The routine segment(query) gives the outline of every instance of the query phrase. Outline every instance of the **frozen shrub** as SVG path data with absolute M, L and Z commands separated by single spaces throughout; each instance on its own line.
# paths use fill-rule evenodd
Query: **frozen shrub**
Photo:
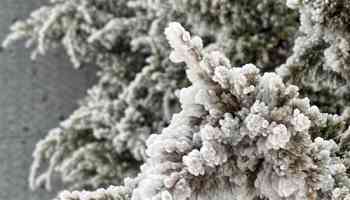
M 89 90 L 87 96 L 76 111 L 48 134 L 36 147 L 30 178 L 32 189 L 44 184 L 47 189 L 51 188 L 50 180 L 53 174 L 58 173 L 62 181 L 74 189 L 81 188 L 91 189 L 113 184 L 119 184 L 124 177 L 136 175 L 139 165 L 145 160 L 145 142 L 151 133 L 159 133 L 163 127 L 168 125 L 172 114 L 179 111 L 179 103 L 174 94 L 176 90 L 189 84 L 182 67 L 175 66 L 168 61 L 169 50 L 162 32 L 169 21 L 175 19 L 187 24 L 205 38 L 205 43 L 212 49 L 221 49 L 229 55 L 232 63 L 255 62 L 267 70 L 283 61 L 287 55 L 296 27 L 296 14 L 285 6 L 282 1 L 267 0 L 239 1 L 178 1 L 100 0 L 51 0 L 49 4 L 34 11 L 27 20 L 16 22 L 11 28 L 11 32 L 2 45 L 6 47 L 18 40 L 25 40 L 27 47 L 33 49 L 32 58 L 48 53 L 50 50 L 63 48 L 76 68 L 87 64 L 99 66 L 99 82 Z
M 347 174 L 350 168 L 349 153 L 350 130 L 349 126 L 349 58 L 350 2 L 338 0 L 254 0 L 250 1 L 206 0 L 141 1 L 137 0 L 51 0 L 50 4 L 35 10 L 27 20 L 17 22 L 11 27 L 12 32 L 2 44 L 6 47 L 16 40 L 25 39 L 27 47 L 33 48 L 32 59 L 52 49 L 63 47 L 76 68 L 84 64 L 98 65 L 99 82 L 89 90 L 87 96 L 75 112 L 37 144 L 30 179 L 32 189 L 44 184 L 49 189 L 53 173 L 60 174 L 62 181 L 74 189 L 93 189 L 110 185 L 119 185 L 126 176 L 135 177 L 125 180 L 124 186 L 101 189 L 91 192 L 62 192 L 57 198 L 61 200 L 119 200 L 123 199 L 182 200 L 189 199 L 284 200 L 345 200 L 350 199 L 350 181 Z M 171 23 L 164 33 L 174 51 L 169 51 L 167 42 L 162 33 L 166 25 L 175 18 L 199 36 L 192 37 L 179 23 Z M 285 4 L 300 12 L 299 33 L 293 43 L 297 23 L 296 12 L 286 8 Z M 172 62 L 187 64 L 187 70 L 168 61 L 168 53 Z M 289 57 L 290 45 L 294 45 L 293 52 Z

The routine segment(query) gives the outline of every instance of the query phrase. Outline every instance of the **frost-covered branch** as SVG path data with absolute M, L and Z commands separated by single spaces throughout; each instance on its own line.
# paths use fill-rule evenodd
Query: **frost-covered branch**
M 57 198 L 57 200 L 126 200 L 130 199 L 130 189 L 126 187 L 119 187 L 111 186 L 106 189 L 99 189 L 95 191 L 89 192 L 91 191 L 80 191 L 82 192 L 75 191 L 71 192 L 65 191 L 61 192 Z
M 293 37 L 297 30 L 297 12 L 287 8 L 284 0 L 233 0 L 175 0 L 170 1 L 175 10 L 183 15 L 185 20 L 181 22 L 189 26 L 191 31 L 201 36 L 206 44 L 209 42 L 213 48 L 222 50 L 234 65 L 241 65 L 247 63 L 254 63 L 260 68 L 265 71 L 270 71 L 285 61 L 293 44 Z
M 160 135 L 152 135 L 147 142 L 147 152 L 149 157 L 141 168 L 141 172 L 136 179 L 138 183 L 132 194 L 132 200 L 145 199 L 235 199 L 239 200 L 260 199 L 278 200 L 285 199 L 347 199 L 350 195 L 347 191 L 350 186 L 346 173 L 348 166 L 339 155 L 340 146 L 332 139 L 322 138 L 322 127 L 345 123 L 341 116 L 321 113 L 317 107 L 310 105 L 308 98 L 300 98 L 297 86 L 284 84 L 281 78 L 275 73 L 267 73 L 260 75 L 259 71 L 252 63 L 239 68 L 231 67 L 226 57 L 218 52 L 204 53 L 201 49 L 201 39 L 192 36 L 178 23 L 171 23 L 165 32 L 173 49 L 170 59 L 175 62 L 185 62 L 187 66 L 187 73 L 192 85 L 181 90 L 179 95 L 182 111 L 174 115 L 170 124 Z M 330 130 L 335 134 L 345 131 L 342 127 Z
M 125 52 L 129 38 L 125 37 L 132 29 L 140 29 L 141 27 L 134 27 L 140 24 L 134 22 L 137 17 L 136 9 L 132 10 L 127 7 L 127 2 L 121 1 L 101 0 L 103 1 L 83 0 L 74 1 L 68 0 L 51 0 L 49 5 L 40 8 L 34 11 L 27 20 L 15 22 L 11 28 L 11 33 L 3 42 L 2 46 L 7 47 L 12 43 L 18 40 L 26 40 L 26 47 L 33 48 L 32 57 L 34 60 L 38 54 L 44 54 L 49 50 L 63 46 L 75 67 L 79 67 L 81 64 L 90 63 L 96 63 L 102 59 L 106 60 L 101 66 L 108 65 L 108 62 L 117 62 L 118 55 L 112 52 L 117 50 Z M 100 38 L 103 33 L 103 40 L 96 42 Z M 115 27 L 110 31 L 112 22 Z M 137 20 L 141 22 L 142 18 Z
M 350 4 L 348 1 L 336 0 L 332 1 L 324 0 L 288 0 L 287 5 L 300 11 L 300 36 L 296 38 L 293 53 L 283 65 L 277 70 L 280 75 L 290 82 L 299 86 L 302 90 L 303 95 L 307 96 L 325 112 L 340 113 L 349 105 L 349 68 L 350 61 L 349 53 L 350 45 L 349 47 L 350 37 L 349 30 L 350 16 L 349 18 Z

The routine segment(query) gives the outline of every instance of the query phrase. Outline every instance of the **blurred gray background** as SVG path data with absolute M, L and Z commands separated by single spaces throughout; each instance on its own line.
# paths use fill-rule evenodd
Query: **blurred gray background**
M 54 52 L 49 55 L 44 57 L 40 57 L 34 62 L 29 59 L 30 53 L 28 49 L 24 49 L 23 44 L 20 43 L 8 50 L 0 50 L 0 57 L 0 170 L 0 200 L 50 200 L 55 196 L 56 192 L 54 191 L 50 193 L 41 189 L 33 192 L 28 187 L 28 177 L 29 169 L 32 159 L 31 155 L 37 141 L 45 136 L 48 130 L 57 126 L 59 122 L 70 114 L 73 110 L 77 108 L 77 101 L 85 96 L 87 88 L 93 85 L 96 80 L 94 67 L 86 67 L 78 71 L 73 69 L 66 56 L 62 53 Z M 30 11 L 42 5 L 47 4 L 48 0 L 0 0 L 0 38 L 1 42 L 9 31 L 9 26 L 18 19 L 23 19 L 29 15 Z

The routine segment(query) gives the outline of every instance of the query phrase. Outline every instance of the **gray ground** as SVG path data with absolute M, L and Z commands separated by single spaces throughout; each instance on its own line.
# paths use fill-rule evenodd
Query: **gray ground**
M 37 141 L 45 136 L 48 130 L 56 126 L 61 119 L 69 115 L 77 106 L 77 100 L 83 97 L 87 88 L 89 88 L 95 81 L 95 69 L 87 68 L 77 71 L 73 69 L 68 61 L 66 56 L 56 53 L 46 57 L 40 58 L 34 62 L 30 61 L 29 56 L 29 51 L 23 48 L 21 43 L 10 51 L 4 51 L 0 52 L 0 164 L 0 200 L 49 200 L 55 195 L 55 191 L 50 193 L 42 190 L 33 192 L 29 190 L 27 180 L 29 168 L 32 159 L 31 154 Z M 8 32 L 8 28 L 13 21 L 17 19 L 22 19 L 30 13 L 30 11 L 49 1 L 39 0 L 0 0 L 0 40 L 2 40 Z

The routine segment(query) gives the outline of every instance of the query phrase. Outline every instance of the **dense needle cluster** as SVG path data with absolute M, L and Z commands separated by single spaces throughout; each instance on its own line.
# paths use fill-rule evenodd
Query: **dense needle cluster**
M 277 70 L 280 75 L 290 82 L 298 85 L 301 89 L 303 94 L 308 97 L 324 111 L 335 113 L 339 113 L 349 106 L 349 71 L 349 52 L 350 48 L 349 44 L 350 40 L 349 27 L 350 19 L 349 15 L 350 7 L 350 2 L 338 0 L 334 1 L 320 0 L 288 0 L 287 5 L 300 11 L 300 36 L 297 37 L 293 48 L 293 54 L 287 59 L 286 63 L 280 66 Z

